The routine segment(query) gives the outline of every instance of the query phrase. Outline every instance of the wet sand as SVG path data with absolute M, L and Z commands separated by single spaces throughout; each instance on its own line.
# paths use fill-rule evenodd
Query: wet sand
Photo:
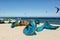
M 60 40 L 60 28 L 59 28 L 56 30 L 52 30 L 44 29 L 44 30 L 40 32 L 36 32 L 37 34 L 38 35 L 28 36 L 23 33 L 23 28 L 24 30 L 25 26 L 20 26 L 13 28 L 11 28 L 11 24 L 0 24 L 0 40 Z M 58 25 L 54 24 L 52 24 L 56 26 Z M 37 26 L 43 25 L 41 24 Z M 59 24 L 59 26 L 60 26 L 60 25 Z

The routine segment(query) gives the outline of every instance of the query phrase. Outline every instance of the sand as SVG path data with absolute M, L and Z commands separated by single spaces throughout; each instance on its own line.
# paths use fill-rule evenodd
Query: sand
M 13 28 L 11 28 L 11 24 L 0 24 L 0 40 L 60 40 L 60 28 L 59 28 L 56 30 L 50 30 L 44 29 L 44 30 L 40 32 L 36 32 L 37 34 L 38 35 L 28 36 L 23 33 L 23 28 L 24 30 L 25 26 L 20 26 Z M 52 24 L 56 26 L 58 25 L 54 24 Z M 37 26 L 43 25 L 41 24 Z M 59 24 L 58 26 L 60 26 Z

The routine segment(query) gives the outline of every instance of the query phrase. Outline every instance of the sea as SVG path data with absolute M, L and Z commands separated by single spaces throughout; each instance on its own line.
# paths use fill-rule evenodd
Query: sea
M 60 17 L 0 17 L 0 19 L 7 18 L 9 18 L 17 20 L 17 19 L 20 20 L 29 20 L 27 19 L 32 20 L 39 20 L 41 23 L 45 23 L 43 22 L 47 21 L 52 24 L 60 24 Z

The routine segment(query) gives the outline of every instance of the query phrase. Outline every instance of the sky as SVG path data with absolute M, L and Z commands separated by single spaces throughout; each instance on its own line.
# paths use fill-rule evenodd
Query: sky
M 60 9 L 60 0 L 0 0 L 0 17 L 60 17 L 60 10 L 59 13 L 56 14 L 56 8 L 54 7 L 59 7 Z

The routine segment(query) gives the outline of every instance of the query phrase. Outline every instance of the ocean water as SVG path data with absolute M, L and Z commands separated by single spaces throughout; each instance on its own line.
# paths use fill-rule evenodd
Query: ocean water
M 41 23 L 45 23 L 43 22 L 47 21 L 52 24 L 60 24 L 60 17 L 0 17 L 0 19 L 7 18 L 9 18 L 17 20 L 17 19 L 20 20 L 28 20 L 26 19 L 33 20 L 40 20 Z

